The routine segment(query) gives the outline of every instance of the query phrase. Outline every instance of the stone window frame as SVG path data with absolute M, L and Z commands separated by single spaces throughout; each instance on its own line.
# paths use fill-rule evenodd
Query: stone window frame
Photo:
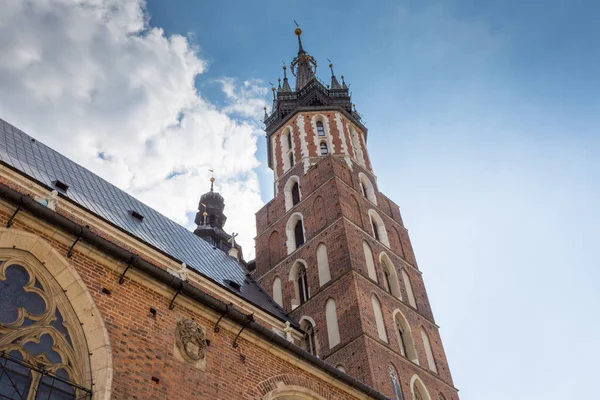
M 97 400 L 110 400 L 112 393 L 112 373 L 113 369 L 112 352 L 108 332 L 100 313 L 87 287 L 74 267 L 46 241 L 35 234 L 14 229 L 0 228 L 0 252 L 5 255 L 14 254 L 27 259 L 31 262 L 41 264 L 50 276 L 52 276 L 65 295 L 81 325 L 89 354 L 89 362 L 94 385 L 91 385 L 93 398 Z
M 406 358 L 415 364 L 419 365 L 418 354 L 416 348 L 415 342 L 410 325 L 404 314 L 400 309 L 395 309 L 392 314 L 393 325 L 395 328 L 396 335 L 400 349 L 400 353 Z M 402 343 L 399 330 L 401 327 L 403 330 L 403 337 L 407 340 L 404 340 L 404 347 Z
M 361 186 L 361 195 L 375 205 L 377 205 L 377 199 L 376 194 L 375 187 L 371 180 L 367 176 L 364 172 L 358 172 L 359 185 Z
M 285 210 L 288 211 L 297 205 L 302 199 L 302 194 L 300 184 L 300 178 L 296 175 L 291 175 L 288 179 L 284 187 L 285 201 Z M 294 204 L 293 199 L 293 195 L 292 190 L 295 183 L 299 184 L 298 185 L 299 199 L 298 203 Z
M 390 246 L 387 231 L 383 219 L 379 215 L 374 209 L 369 209 L 368 214 L 373 236 L 376 239 L 390 249 Z
M 419 376 L 415 374 L 411 378 L 410 385 L 412 398 L 415 400 L 432 400 L 432 399 L 426 387 L 423 382 Z M 418 390 L 422 397 L 422 399 L 418 399 L 415 395 L 415 385 L 418 389 Z
M 294 289 L 295 297 L 291 299 L 291 309 L 293 310 L 303 304 L 311 298 L 311 294 L 310 287 L 308 283 L 308 265 L 306 261 L 302 259 L 296 259 L 293 263 L 289 273 L 288 281 L 292 281 Z M 298 281 L 299 265 L 303 266 L 305 270 L 306 274 L 305 280 L 306 284 L 306 297 L 303 303 L 300 302 L 300 289 L 298 285 Z
M 303 215 L 299 212 L 295 212 L 290 216 L 286 225 L 286 233 L 287 241 L 286 239 L 287 255 L 291 254 L 299 248 L 296 243 L 295 232 L 296 225 L 299 220 L 302 224 L 302 227 L 304 239 L 304 244 L 307 240 L 306 232 Z
M 310 349 L 304 349 L 314 355 L 318 357 L 320 352 L 320 345 L 317 334 L 317 326 L 313 318 L 305 315 L 298 320 L 300 326 L 302 330 L 306 329 L 302 326 L 306 323 L 310 324 L 312 328 L 313 337 L 314 341 L 314 352 L 311 352 Z M 306 337 L 302 340 L 311 340 Z M 307 346 L 312 346 L 309 342 Z
M 400 284 L 396 268 L 388 254 L 384 251 L 382 251 L 379 256 L 379 260 L 384 277 L 386 277 L 386 271 L 390 272 L 389 273 L 389 279 L 384 280 L 385 285 L 390 285 L 386 289 L 391 295 L 402 301 L 402 295 L 400 287 Z

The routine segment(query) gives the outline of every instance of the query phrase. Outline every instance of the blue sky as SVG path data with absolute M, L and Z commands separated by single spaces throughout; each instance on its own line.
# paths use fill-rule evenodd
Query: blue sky
M 170 32 L 193 35 L 210 67 L 199 79 L 199 86 L 222 75 L 276 82 L 283 61 L 288 62 L 294 54 L 293 19 L 302 24 L 305 48 L 320 61 L 320 76 L 327 79 L 326 57 L 333 61 L 337 75 L 344 74 L 369 129 L 369 147 L 380 189 L 399 204 L 413 240 L 456 383 L 463 400 L 592 398 L 596 392 L 594 385 L 600 351 L 598 263 L 594 258 L 598 243 L 599 164 L 600 146 L 600 24 L 596 23 L 600 5 L 591 1 L 477 1 L 283 2 L 239 2 L 149 1 L 150 21 Z M 263 200 L 270 200 L 272 179 L 269 173 L 260 173 Z M 260 146 L 259 160 L 265 162 L 264 146 Z
M 24 0 L 6 2 L 0 15 L 0 116 L 177 221 L 191 227 L 200 194 L 208 189 L 209 168 L 217 171 L 217 189 L 226 197 L 227 230 L 238 232 L 247 256 L 255 233 L 253 212 L 272 197 L 272 175 L 266 166 L 264 133 L 256 117 L 269 101 L 268 84 L 281 76 L 282 61 L 289 62 L 297 50 L 293 20 L 302 24 L 304 46 L 319 62 L 319 76 L 328 79 L 327 58 L 332 59 L 337 76 L 344 74 L 369 130 L 368 146 L 380 189 L 400 205 L 424 278 L 455 381 L 463 400 L 596 398 L 597 361 L 600 357 L 600 292 L 597 260 L 600 192 L 600 45 L 600 3 L 591 1 L 377 1 L 239 1 L 149 0 L 145 9 L 138 0 Z

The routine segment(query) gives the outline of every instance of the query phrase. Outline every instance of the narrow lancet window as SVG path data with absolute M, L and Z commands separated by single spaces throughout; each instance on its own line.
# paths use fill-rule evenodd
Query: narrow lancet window
M 325 136 L 325 128 L 323 127 L 323 123 L 321 121 L 317 121 L 317 135 L 320 136 Z
M 328 148 L 326 143 L 325 142 L 321 142 L 320 145 L 320 152 L 321 156 L 324 156 L 328 154 Z

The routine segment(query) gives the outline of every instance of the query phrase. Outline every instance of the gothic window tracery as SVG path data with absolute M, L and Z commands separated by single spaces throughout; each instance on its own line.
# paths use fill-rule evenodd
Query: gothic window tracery
M 398 375 L 396 371 L 396 370 L 392 364 L 390 364 L 388 368 L 388 370 L 394 394 L 394 399 L 397 400 L 403 400 L 402 391 L 401 392 L 400 381 Z
M 78 320 L 66 296 L 56 281 L 40 263 L 18 258 L 0 258 L 0 397 L 11 399 L 89 399 L 92 392 L 86 388 L 90 382 L 90 370 L 87 346 Z
M 305 318 L 301 323 L 301 327 L 305 334 L 303 340 L 302 347 L 307 351 L 314 355 L 317 355 L 315 330 L 312 323 Z

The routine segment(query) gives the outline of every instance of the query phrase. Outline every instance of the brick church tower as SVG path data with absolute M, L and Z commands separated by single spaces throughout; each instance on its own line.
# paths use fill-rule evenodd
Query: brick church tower
M 257 213 L 256 261 L 253 275 L 280 306 L 299 323 L 305 334 L 303 348 L 394 399 L 415 400 L 458 400 L 458 395 L 453 383 L 437 326 L 434 320 L 422 277 L 398 206 L 379 190 L 366 145 L 367 131 L 353 105 L 343 76 L 339 82 L 330 63 L 331 81 L 328 86 L 316 78 L 317 61 L 303 49 L 300 29 L 295 29 L 300 49 L 289 67 L 296 79 L 294 89 L 290 86 L 285 65 L 283 81 L 274 89 L 273 111 L 265 116 L 268 145 L 268 162 L 275 179 L 275 197 Z

